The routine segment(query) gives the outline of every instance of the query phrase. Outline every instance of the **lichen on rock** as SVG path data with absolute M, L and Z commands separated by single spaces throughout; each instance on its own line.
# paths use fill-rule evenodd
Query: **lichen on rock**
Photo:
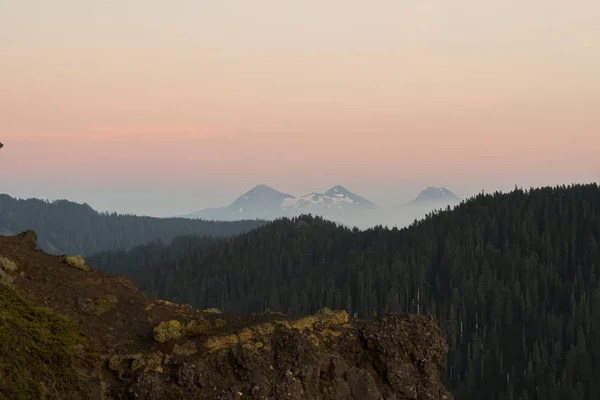
M 160 343 L 164 343 L 170 340 L 175 340 L 181 338 L 182 332 L 182 326 L 180 322 L 176 320 L 167 321 L 161 322 L 158 326 L 154 328 L 154 339 Z

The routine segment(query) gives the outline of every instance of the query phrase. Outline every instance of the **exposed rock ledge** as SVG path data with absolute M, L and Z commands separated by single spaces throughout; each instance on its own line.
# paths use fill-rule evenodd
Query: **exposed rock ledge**
M 440 382 L 440 370 L 445 367 L 447 347 L 436 320 L 430 316 L 394 314 L 373 320 L 351 320 L 345 311 L 322 310 L 316 315 L 292 319 L 277 313 L 243 316 L 224 315 L 216 310 L 196 311 L 187 305 L 149 299 L 139 292 L 127 279 L 69 265 L 64 258 L 48 255 L 36 249 L 34 232 L 10 237 L 0 237 L 0 255 L 14 261 L 19 268 L 12 272 L 14 288 L 29 302 L 49 308 L 74 319 L 85 333 L 89 348 L 95 349 L 86 360 L 87 371 L 79 374 L 79 393 L 61 393 L 62 398 L 82 397 L 102 399 L 299 399 L 323 400 L 330 399 L 390 400 L 413 399 L 453 399 Z

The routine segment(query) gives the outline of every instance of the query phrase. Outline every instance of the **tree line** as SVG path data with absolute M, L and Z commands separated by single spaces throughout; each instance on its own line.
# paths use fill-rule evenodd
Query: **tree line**
M 79 254 L 86 255 L 105 250 L 129 249 L 134 246 L 157 240 L 167 243 L 181 234 L 193 234 L 211 236 L 229 236 L 249 231 L 265 224 L 265 221 L 253 220 L 227 222 L 180 218 L 159 218 L 111 213 L 99 213 L 86 204 L 80 204 L 64 200 L 51 202 L 37 199 L 16 199 L 5 194 L 0 194 L 0 235 L 13 235 L 32 228 L 38 235 L 38 246 L 48 252 L 55 254 Z
M 388 229 L 380 226 L 366 231 L 351 230 L 313 216 L 279 220 L 247 233 L 228 238 L 180 237 L 170 245 L 153 243 L 124 252 L 98 254 L 88 260 L 94 267 L 132 276 L 136 284 L 149 295 L 191 304 L 198 308 L 217 307 L 233 313 L 261 312 L 267 308 L 293 315 L 312 313 L 325 306 L 368 317 L 391 312 L 435 314 L 443 329 L 449 346 L 448 370 L 444 380 L 457 399 L 600 399 L 600 188 L 595 184 L 513 190 L 509 193 L 480 194 L 454 208 L 436 212 L 404 229 Z

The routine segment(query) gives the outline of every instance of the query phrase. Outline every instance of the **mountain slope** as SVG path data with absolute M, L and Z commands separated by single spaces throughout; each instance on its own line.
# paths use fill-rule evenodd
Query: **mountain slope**
M 49 202 L 36 199 L 16 199 L 4 194 L 0 194 L 0 234 L 9 235 L 29 229 L 34 229 L 38 232 L 41 248 L 55 254 L 65 253 L 86 255 L 103 250 L 127 249 L 139 244 L 147 243 L 154 240 L 169 241 L 175 237 L 184 234 L 227 236 L 250 230 L 263 225 L 263 221 L 216 222 L 178 218 L 156 218 L 139 216 L 99 213 L 86 204 L 80 204 L 64 200 Z
M 216 306 L 230 311 L 245 312 L 260 311 L 267 307 L 293 314 L 307 313 L 325 306 L 365 316 L 397 311 L 437 315 L 450 346 L 447 381 L 457 399 L 488 398 L 500 400 L 515 398 L 564 399 L 600 398 L 600 188 L 593 184 L 516 191 L 505 194 L 478 195 L 448 211 L 436 212 L 405 229 L 348 230 L 318 218 L 303 217 L 276 221 L 251 232 L 198 247 L 191 242 L 169 256 L 161 250 L 144 259 L 145 249 L 138 248 L 138 260 L 129 263 L 129 272 L 141 289 L 148 293 L 187 302 L 199 307 Z M 89 261 L 101 268 L 110 268 L 118 259 L 106 255 Z
M 187 305 L 152 299 L 143 295 L 126 279 L 101 273 L 71 259 L 49 255 L 37 250 L 35 232 L 28 231 L 14 237 L 0 237 L 0 268 L 3 272 L 0 292 L 0 396 L 13 399 L 163 399 L 168 400 L 265 399 L 332 400 L 336 399 L 361 400 L 393 399 L 450 400 L 451 396 L 440 383 L 439 370 L 444 367 L 447 348 L 435 319 L 424 316 L 393 314 L 372 321 L 351 319 L 346 312 L 323 309 L 311 316 L 292 318 L 272 312 L 244 316 L 224 314 L 214 309 L 199 311 Z
M 228 221 L 244 219 L 271 219 L 279 216 L 280 206 L 284 199 L 293 198 L 293 196 L 283 193 L 263 184 L 259 184 L 247 192 L 243 194 L 227 207 L 205 209 L 185 216 L 183 217 L 192 218 L 202 218 L 210 220 L 217 220 Z

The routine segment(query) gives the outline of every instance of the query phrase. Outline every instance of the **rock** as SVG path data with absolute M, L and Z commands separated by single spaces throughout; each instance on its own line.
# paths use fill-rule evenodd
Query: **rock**
M 31 250 L 36 250 L 37 248 L 37 243 L 38 239 L 37 234 L 35 231 L 31 230 L 26 230 L 21 233 L 17 236 L 22 242 L 25 245 Z
M 84 398 L 88 399 L 220 399 L 377 400 L 452 400 L 452 395 L 441 385 L 440 372 L 445 366 L 448 348 L 436 320 L 432 316 L 393 314 L 368 321 L 349 318 L 345 311 L 320 310 L 316 315 L 294 318 L 266 313 L 246 316 L 231 316 L 194 310 L 189 305 L 148 299 L 125 280 L 92 270 L 82 273 L 74 270 L 61 259 L 35 250 L 35 234 L 32 230 L 17 237 L 0 237 L 2 256 L 16 258 L 29 279 L 16 280 L 16 288 L 36 306 L 47 306 L 62 314 L 72 314 L 74 301 L 78 313 L 74 316 L 89 343 L 73 348 L 73 362 L 78 361 L 74 382 L 76 393 L 56 393 L 66 399 Z M 93 349 L 94 357 L 87 349 Z
M 105 295 L 95 298 L 95 306 L 94 315 L 101 315 L 111 310 L 116 307 L 118 300 L 117 296 L 111 295 Z
M 126 376 L 124 375 L 130 372 L 131 366 L 132 361 L 138 360 L 143 358 L 143 354 L 139 353 L 135 354 L 117 355 L 113 356 L 109 359 L 108 364 L 109 369 L 117 373 L 117 376 L 121 379 Z
M 130 386 L 128 391 L 131 397 L 132 398 L 138 400 L 160 400 L 164 398 L 163 393 L 165 389 L 163 381 L 159 375 L 154 373 L 139 375 L 134 384 Z
M 195 386 L 196 382 L 196 365 L 189 363 L 183 363 L 178 369 L 176 374 L 177 384 L 183 387 L 187 388 L 191 388 Z
M 182 345 L 175 344 L 173 348 L 172 353 L 177 356 L 189 356 L 195 354 L 198 350 L 196 344 L 193 342 L 187 342 Z

